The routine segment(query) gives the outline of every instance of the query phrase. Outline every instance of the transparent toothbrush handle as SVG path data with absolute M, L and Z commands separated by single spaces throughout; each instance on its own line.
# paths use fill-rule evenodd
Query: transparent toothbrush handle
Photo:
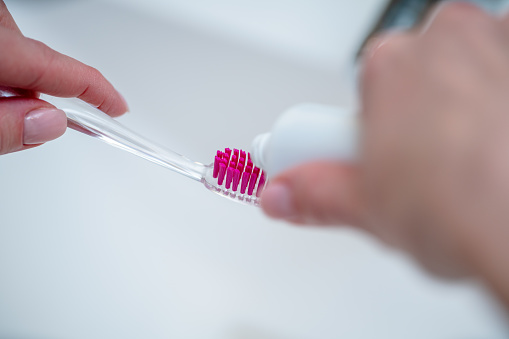
M 40 99 L 50 103 L 66 113 L 68 120 L 68 127 L 90 136 L 97 138 L 115 147 L 119 148 L 164 167 L 177 172 L 197 181 L 201 181 L 204 176 L 207 169 L 205 165 L 193 161 L 177 153 L 159 146 L 132 131 L 98 109 L 76 98 L 61 98 L 45 95 L 41 95 Z

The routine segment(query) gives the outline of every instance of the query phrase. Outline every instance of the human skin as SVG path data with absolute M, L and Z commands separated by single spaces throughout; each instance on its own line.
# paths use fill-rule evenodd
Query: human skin
M 480 276 L 509 307 L 509 270 L 506 261 L 509 256 L 509 76 L 509 15 L 493 16 L 468 3 L 449 3 L 435 9 L 424 23 L 411 31 L 387 33 L 373 40 L 363 56 L 360 79 L 361 125 L 360 155 L 356 165 L 327 162 L 307 164 L 291 170 L 272 180 L 262 196 L 262 207 L 269 216 L 300 224 L 348 224 L 366 230 L 384 242 L 410 254 L 428 270 L 442 277 Z
M 66 97 L 77 97 L 97 107 L 112 117 L 120 116 L 128 110 L 126 102 L 113 86 L 109 83 L 99 71 L 72 58 L 59 53 L 40 42 L 23 36 L 4 3 L 0 0 L 0 155 L 27 149 L 37 146 L 60 136 L 65 132 L 67 124 L 65 113 L 50 104 L 38 99 L 38 93 L 44 93 L 55 96 Z

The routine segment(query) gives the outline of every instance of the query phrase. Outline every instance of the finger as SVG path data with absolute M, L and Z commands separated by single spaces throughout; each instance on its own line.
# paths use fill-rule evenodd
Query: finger
M 358 224 L 359 210 L 360 205 L 358 197 L 357 182 L 357 170 L 352 167 L 333 162 L 316 162 L 310 164 L 306 164 L 287 171 L 270 182 L 261 197 L 261 204 L 265 213 L 274 218 L 285 219 L 292 222 L 306 224 L 339 224 L 343 223 Z
M 17 98 L 13 97 L 0 99 L 0 155 L 27 149 L 54 139 L 60 136 L 65 132 L 67 124 L 66 116 L 64 112 L 43 101 L 32 98 Z
M 23 37 L 0 27 L 0 45 L 5 53 L 0 52 L 0 83 L 6 86 L 26 89 L 62 97 L 77 97 L 97 107 L 111 116 L 119 116 L 128 110 L 125 100 L 103 76 L 99 71 L 76 60 L 55 51 L 40 42 Z
M 504 29 L 505 34 L 504 34 L 506 37 L 506 42 L 507 40 L 507 36 L 509 33 L 509 10 L 508 8 L 505 12 L 501 13 L 499 19 Z
M 479 29 L 479 26 L 484 26 L 492 22 L 493 16 L 475 4 L 465 1 L 453 1 L 449 2 L 442 2 L 437 4 L 431 9 L 421 25 L 419 26 L 421 34 L 427 32 L 430 28 L 435 27 L 446 28 L 445 32 L 458 30 L 461 31 L 474 32 Z
M 361 60 L 359 89 L 360 91 L 361 101 L 363 106 L 361 111 L 363 114 L 369 110 L 366 105 L 373 101 L 372 94 L 380 92 L 372 89 L 381 89 L 393 88 L 386 85 L 388 81 L 393 81 L 396 76 L 405 68 L 408 63 L 408 55 L 414 46 L 415 35 L 413 33 L 401 31 L 393 31 L 380 34 L 367 44 L 366 49 L 362 56 Z
M 12 31 L 21 35 L 21 32 L 7 8 L 3 0 L 0 0 L 0 26 L 8 29 Z

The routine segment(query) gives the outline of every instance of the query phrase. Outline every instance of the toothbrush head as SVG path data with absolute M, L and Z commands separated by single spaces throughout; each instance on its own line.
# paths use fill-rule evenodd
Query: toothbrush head
M 226 197 L 248 204 L 255 205 L 259 205 L 260 196 L 266 183 L 266 175 L 264 171 L 254 165 L 252 161 L 249 153 L 242 150 L 226 148 L 224 151 L 218 150 L 212 164 L 203 179 L 204 184 L 208 189 Z

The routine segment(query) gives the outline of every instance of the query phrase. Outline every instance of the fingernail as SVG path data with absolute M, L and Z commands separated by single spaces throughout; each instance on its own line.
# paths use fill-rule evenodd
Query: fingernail
M 294 217 L 296 213 L 292 199 L 291 193 L 287 185 L 280 183 L 270 183 L 265 189 L 262 196 L 261 200 L 262 206 L 265 212 L 270 216 L 274 218 L 283 219 Z
M 366 43 L 363 49 L 362 50 L 361 55 L 363 59 L 368 59 L 374 55 L 377 49 L 383 45 L 386 41 L 384 36 L 384 38 L 380 37 L 371 37 Z
M 67 126 L 67 119 L 65 113 L 61 110 L 50 108 L 42 108 L 31 111 L 24 117 L 24 131 L 23 140 L 24 144 L 38 144 L 53 140 L 64 134 Z
M 376 52 L 381 47 L 394 35 L 401 32 L 401 29 L 394 28 L 388 29 L 382 33 L 380 33 L 368 39 L 361 53 L 362 58 L 367 59 L 373 56 Z

